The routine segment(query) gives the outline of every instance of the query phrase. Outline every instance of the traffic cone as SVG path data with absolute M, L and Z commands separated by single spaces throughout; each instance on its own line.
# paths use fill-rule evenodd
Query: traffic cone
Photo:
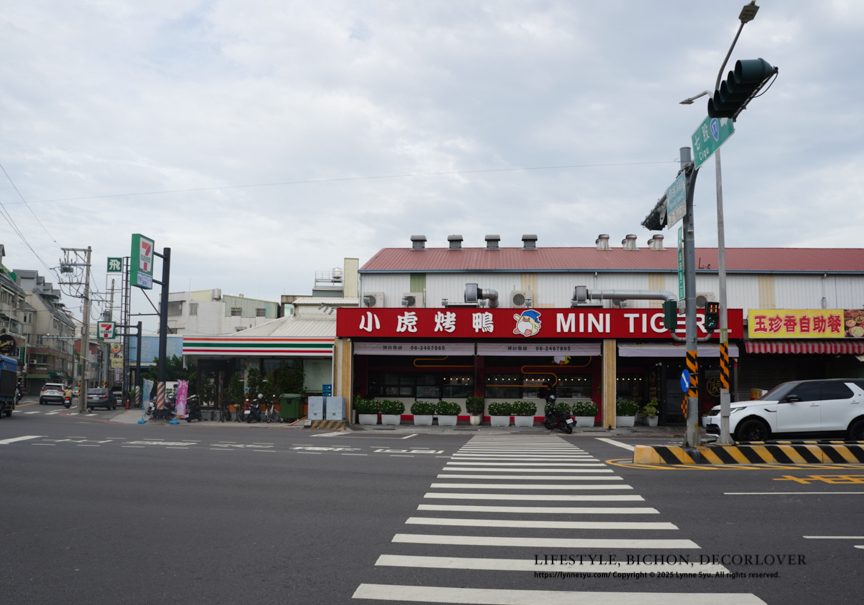
M 127 410 L 131 408 L 130 403 L 130 401 L 128 397 L 127 398 L 125 406 L 125 410 L 126 408 Z

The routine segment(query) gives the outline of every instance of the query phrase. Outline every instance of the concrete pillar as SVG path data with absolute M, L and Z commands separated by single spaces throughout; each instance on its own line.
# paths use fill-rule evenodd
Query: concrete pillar
M 616 339 L 607 339 L 602 341 L 602 374 L 603 378 L 602 387 L 602 398 L 603 426 L 607 428 L 616 428 L 616 392 L 617 380 L 616 343 Z

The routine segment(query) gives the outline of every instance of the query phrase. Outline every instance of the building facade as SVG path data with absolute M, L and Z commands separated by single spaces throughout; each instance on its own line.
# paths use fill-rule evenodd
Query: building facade
M 242 296 L 223 295 L 221 289 L 169 293 L 168 314 L 168 326 L 170 334 L 189 334 L 206 335 L 227 334 L 241 331 L 270 321 L 279 317 L 279 303 L 249 298 Z
M 489 400 L 533 400 L 542 411 L 542 387 L 554 386 L 562 400 L 590 399 L 599 405 L 598 424 L 615 426 L 615 401 L 628 398 L 642 405 L 656 398 L 663 424 L 683 423 L 680 377 L 685 365 L 683 344 L 662 327 L 662 300 L 631 299 L 616 293 L 651 291 L 678 297 L 677 250 L 664 248 L 662 236 L 654 236 L 641 249 L 632 235 L 613 247 L 602 234 L 592 247 L 542 248 L 534 236 L 524 236 L 521 247 L 500 247 L 498 236 L 487 236 L 485 247 L 463 248 L 460 236 L 449 236 L 447 248 L 427 248 L 425 236 L 412 236 L 412 247 L 382 249 L 359 270 L 361 309 L 340 309 L 335 348 L 338 393 L 352 400 L 354 396 L 401 400 L 407 405 L 418 399 L 444 399 L 462 404 L 467 396 L 482 396 Z M 748 399 L 752 389 L 768 389 L 788 379 L 864 375 L 864 366 L 858 358 L 864 351 L 864 310 L 864 249 L 773 249 L 743 248 L 726 250 L 732 400 Z M 700 335 L 709 339 L 699 345 L 700 407 L 705 410 L 719 403 L 719 331 L 709 335 L 700 328 Z M 717 249 L 697 248 L 697 313 L 701 322 L 706 301 L 717 300 Z M 595 297 L 580 301 L 575 290 L 580 286 Z M 684 337 L 684 314 L 680 314 L 678 336 Z M 800 328 L 811 329 L 803 337 Z

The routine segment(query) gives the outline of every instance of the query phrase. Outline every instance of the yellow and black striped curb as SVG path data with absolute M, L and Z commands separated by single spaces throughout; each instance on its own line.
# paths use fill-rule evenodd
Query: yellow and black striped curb
M 697 447 L 653 446 L 635 446 L 633 462 L 637 464 L 683 464 L 706 465 L 745 464 L 810 464 L 833 463 L 864 463 L 864 442 L 840 444 L 795 444 L 785 445 L 758 444 L 726 446 L 717 445 Z
M 327 429 L 331 430 L 347 428 L 347 421 L 323 420 L 317 420 L 315 421 L 306 421 L 304 424 L 304 428 L 319 429 Z

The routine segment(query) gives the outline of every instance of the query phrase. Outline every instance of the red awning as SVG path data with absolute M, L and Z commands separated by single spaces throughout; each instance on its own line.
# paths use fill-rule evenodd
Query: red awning
M 859 355 L 864 354 L 864 340 L 847 340 L 843 339 L 831 340 L 769 340 L 747 340 L 745 344 L 747 353 L 775 353 L 798 354 L 852 354 Z

